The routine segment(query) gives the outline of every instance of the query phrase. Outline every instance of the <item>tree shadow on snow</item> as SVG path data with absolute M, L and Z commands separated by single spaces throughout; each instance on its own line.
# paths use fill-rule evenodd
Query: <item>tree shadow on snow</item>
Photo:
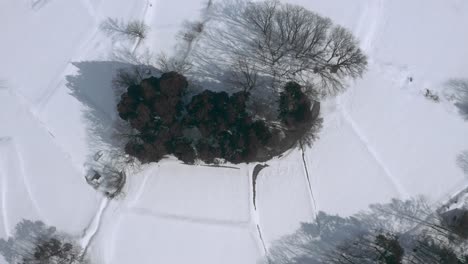
M 457 163 L 458 165 L 463 171 L 468 178 L 468 150 L 465 151 L 458 155 L 457 159 Z
M 464 246 L 463 238 L 458 231 L 449 225 L 445 220 L 453 218 L 450 214 L 446 215 L 440 206 L 430 204 L 425 197 L 416 197 L 408 200 L 392 199 L 390 203 L 378 204 L 371 204 L 368 210 L 346 217 L 319 212 L 312 223 L 302 223 L 300 227 L 295 233 L 285 236 L 274 243 L 269 252 L 269 264 L 317 264 L 326 263 L 333 264 L 356 263 L 364 264 L 389 263 L 438 264 L 443 263 L 467 263 L 458 261 L 442 261 L 451 254 L 452 259 L 459 259 L 454 252 L 463 252 Z M 428 244 L 430 251 L 423 250 Z
M 46 226 L 43 222 L 39 221 L 22 220 L 21 222 L 17 224 L 14 234 L 6 240 L 0 238 L 0 253 L 8 263 L 18 263 L 14 261 L 23 258 L 32 258 L 33 249 L 37 245 L 39 240 L 46 240 L 54 236 L 55 236 L 56 229 L 54 227 L 50 227 Z
M 82 103 L 85 108 L 83 115 L 87 122 L 88 141 L 89 147 L 93 153 L 106 148 L 118 147 L 121 143 L 115 136 L 117 129 L 116 123 L 119 119 L 117 113 L 117 103 L 120 96 L 123 92 L 119 87 L 115 85 L 115 78 L 120 71 L 129 71 L 135 67 L 134 64 L 116 61 L 84 61 L 71 63 L 77 68 L 77 74 L 66 76 L 67 86 L 75 98 Z
M 81 246 L 77 244 L 74 238 L 64 233 L 59 232 L 54 226 L 48 226 L 44 223 L 40 221 L 33 221 L 24 219 L 17 224 L 14 233 L 6 240 L 0 238 L 0 254 L 7 263 L 14 264 L 21 263 L 25 264 L 48 263 L 68 263 L 72 264 L 81 263 L 83 264 L 88 263 L 87 258 L 82 255 L 82 250 Z
M 450 90 L 451 96 L 455 101 L 454 105 L 458 108 L 459 112 L 466 121 L 468 121 L 468 79 L 452 79 L 447 82 L 447 84 Z
M 346 263 L 345 261 L 341 262 L 333 262 L 333 256 L 341 253 L 339 249 L 350 242 L 357 244 L 363 240 L 369 238 L 372 234 L 370 229 L 375 223 L 366 222 L 354 217 L 343 217 L 336 215 L 330 215 L 324 212 L 319 212 L 316 217 L 316 221 L 309 223 L 302 223 L 299 229 L 291 235 L 286 236 L 275 242 L 270 251 L 270 263 L 277 264 L 309 264 L 332 263 Z M 348 262 L 352 264 L 358 262 Z

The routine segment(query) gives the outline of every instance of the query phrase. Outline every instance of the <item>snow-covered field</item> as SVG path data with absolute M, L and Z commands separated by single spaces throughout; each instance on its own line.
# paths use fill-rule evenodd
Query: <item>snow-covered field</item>
M 122 44 L 111 40 L 99 30 L 99 24 L 108 17 L 143 20 L 151 27 L 149 36 L 135 49 L 170 52 L 176 41 L 175 37 L 183 21 L 197 19 L 205 1 L 123 0 L 1 0 L 0 7 L 0 143 L 0 238 L 9 237 L 20 219 L 41 220 L 77 237 L 96 263 L 252 263 L 262 260 L 270 244 L 283 235 L 293 232 L 304 221 L 311 221 L 318 210 L 336 214 L 349 215 L 365 208 L 371 203 L 385 202 L 394 197 L 403 198 L 423 194 L 436 203 L 444 202 L 459 191 L 468 187 L 468 176 L 457 166 L 456 156 L 468 148 L 468 126 L 447 94 L 450 80 L 468 78 L 468 1 L 458 0 L 290 0 L 328 17 L 352 30 L 369 57 L 369 68 L 363 78 L 351 83 L 347 93 L 323 103 L 324 126 L 319 140 L 303 153 L 297 149 L 271 161 L 258 175 L 254 206 L 252 175 L 255 164 L 224 168 L 183 165 L 172 159 L 143 166 L 139 172 L 128 177 L 123 194 L 110 202 L 88 185 L 84 178 L 85 164 L 94 152 L 105 147 L 111 140 L 113 120 L 117 119 L 111 85 L 115 70 L 126 65 L 114 60 Z M 430 101 L 424 95 L 427 88 L 441 97 L 440 102 Z

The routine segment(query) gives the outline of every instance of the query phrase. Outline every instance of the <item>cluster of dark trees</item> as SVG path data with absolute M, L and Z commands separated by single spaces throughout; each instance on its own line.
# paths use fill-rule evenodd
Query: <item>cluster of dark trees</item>
M 188 164 L 198 159 L 210 163 L 216 162 L 220 159 L 234 163 L 257 161 L 265 161 L 299 144 L 309 144 L 317 138 L 317 132 L 321 127 L 318 98 L 344 91 L 346 78 L 359 78 L 367 67 L 367 58 L 359 48 L 358 42 L 348 29 L 333 24 L 331 20 L 297 5 L 283 4 L 276 0 L 256 1 L 237 0 L 231 1 L 208 2 L 201 21 L 188 23 L 180 35 L 181 40 L 173 58 L 159 57 L 159 66 L 165 73 L 160 78 L 152 77 L 131 85 L 122 96 L 118 109 L 121 118 L 128 122 L 133 129 L 127 136 L 126 153 L 144 162 L 158 161 L 170 153 Z M 216 88 L 188 97 L 186 93 L 188 82 L 182 74 L 189 76 L 191 80 L 202 84 L 211 81 Z
M 278 118 L 284 125 L 284 129 L 275 128 L 269 123 L 261 119 L 256 119 L 247 109 L 247 103 L 250 97 L 250 92 L 242 91 L 231 94 L 206 90 L 189 98 L 186 95 L 188 83 L 184 76 L 175 72 L 163 73 L 160 78 L 152 77 L 142 80 L 140 84 L 130 85 L 127 90 L 122 96 L 117 108 L 121 118 L 127 121 L 133 129 L 133 133 L 127 135 L 128 141 L 125 148 L 126 153 L 137 158 L 142 162 L 157 162 L 168 154 L 172 154 L 185 163 L 193 163 L 197 158 L 211 164 L 220 158 L 233 163 L 254 161 L 266 156 L 277 154 L 285 150 L 277 147 L 282 137 L 287 137 L 287 131 L 297 131 L 298 127 L 311 126 L 314 121 L 312 114 L 312 102 L 302 91 L 300 86 L 295 83 L 288 83 L 280 95 L 280 109 L 272 109 L 279 112 Z
M 319 212 L 314 222 L 310 223 L 303 223 L 295 233 L 277 242 L 268 256 L 271 264 L 412 264 L 468 264 L 468 243 L 466 233 L 462 232 L 468 227 L 468 209 L 460 209 L 448 211 L 443 213 L 433 212 L 424 199 L 419 198 L 404 201 L 394 200 L 390 203 L 371 206 L 371 210 L 348 217 L 342 217 Z
M 89 262 L 83 255 L 81 247 L 74 242 L 69 236 L 59 233 L 55 227 L 50 227 L 39 221 L 23 220 L 16 225 L 15 233 L 8 240 L 0 239 L 0 253 L 8 263 L 13 264 L 88 264 Z

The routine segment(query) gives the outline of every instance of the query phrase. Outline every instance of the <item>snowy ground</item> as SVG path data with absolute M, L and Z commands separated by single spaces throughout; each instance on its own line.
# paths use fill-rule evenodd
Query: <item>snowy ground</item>
M 345 215 L 364 209 L 371 203 L 388 201 L 392 197 L 403 198 L 420 194 L 427 195 L 434 203 L 443 202 L 468 186 L 468 178 L 456 164 L 456 156 L 468 148 L 468 124 L 449 100 L 442 96 L 449 80 L 468 78 L 468 56 L 466 30 L 468 26 L 468 2 L 460 0 L 297 0 L 289 2 L 301 4 L 353 30 L 370 59 L 369 69 L 363 78 L 351 84 L 350 90 L 339 98 L 324 102 L 323 115 L 325 121 L 320 140 L 303 154 L 298 149 L 272 161 L 258 174 L 255 207 L 253 202 L 252 175 L 255 164 L 226 168 L 197 167 L 182 165 L 173 160 L 146 166 L 137 175 L 129 175 L 123 196 L 109 202 L 85 183 L 84 166 L 90 155 L 111 142 L 112 122 L 116 117 L 110 82 L 116 69 L 126 65 L 115 61 L 115 53 L 121 45 L 104 36 L 99 30 L 99 23 L 107 17 L 145 20 L 151 27 L 150 35 L 138 48 L 170 52 L 175 42 L 176 33 L 185 19 L 197 19 L 204 1 L 84 0 L 79 1 L 37 0 L 0 1 L 0 32 L 4 41 L 0 44 L 0 181 L 0 237 L 5 238 L 11 234 L 16 223 L 23 218 L 43 221 L 79 238 L 97 263 L 255 263 L 262 259 L 272 242 L 296 229 L 301 221 L 310 221 L 318 210 Z M 442 97 L 438 104 L 424 97 L 425 89 L 433 90 Z

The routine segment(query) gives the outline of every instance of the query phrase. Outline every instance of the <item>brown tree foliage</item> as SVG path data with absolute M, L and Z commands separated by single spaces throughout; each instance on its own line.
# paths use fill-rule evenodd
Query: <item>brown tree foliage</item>
M 187 82 L 185 77 L 175 72 L 164 73 L 160 78 L 153 77 L 142 80 L 140 84 L 129 86 L 126 92 L 122 94 L 121 99 L 117 107 L 120 117 L 128 122 L 135 133 L 127 134 L 128 142 L 125 147 L 125 152 L 143 162 L 154 162 L 158 161 L 168 154 L 172 154 L 185 163 L 194 163 L 197 158 L 209 163 L 213 163 L 220 159 L 234 163 L 248 162 L 267 159 L 280 154 L 292 146 L 289 142 L 300 140 L 298 134 L 304 134 L 313 122 L 312 117 L 311 101 L 301 90 L 299 84 L 291 83 L 286 86 L 284 94 L 281 99 L 286 110 L 281 112 L 282 120 L 287 125 L 286 136 L 293 132 L 293 139 L 286 140 L 287 144 L 278 144 L 281 140 L 280 131 L 262 119 L 256 118 L 247 111 L 247 104 L 251 93 L 244 91 L 231 94 L 206 90 L 189 98 L 184 98 Z

